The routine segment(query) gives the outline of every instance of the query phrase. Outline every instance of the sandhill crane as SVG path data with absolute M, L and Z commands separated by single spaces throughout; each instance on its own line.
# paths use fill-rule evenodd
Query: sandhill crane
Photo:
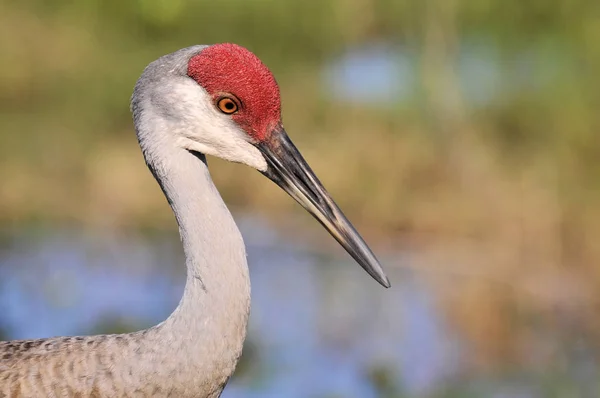
M 188 47 L 164 56 L 148 65 L 135 85 L 131 106 L 137 137 L 147 164 L 163 191 L 175 215 L 186 259 L 187 277 L 183 297 L 174 312 L 163 322 L 146 330 L 125 334 L 0 342 L 0 397 L 188 397 L 219 397 L 240 358 L 245 337 L 250 305 L 250 284 L 244 243 L 234 220 L 212 182 L 204 155 L 212 155 L 251 166 L 276 183 L 315 217 L 370 275 L 385 287 L 391 286 L 375 256 L 334 202 L 286 134 L 281 122 L 279 88 L 271 72 L 252 52 L 233 44 Z

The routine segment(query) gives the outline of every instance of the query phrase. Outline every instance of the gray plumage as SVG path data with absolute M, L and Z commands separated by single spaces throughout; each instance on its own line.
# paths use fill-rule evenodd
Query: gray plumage
M 158 180 L 175 214 L 179 227 L 187 264 L 187 279 L 184 295 L 175 311 L 164 322 L 147 330 L 129 334 L 80 337 L 61 337 L 36 340 L 0 342 L 0 398 L 69 397 L 218 397 L 233 371 L 241 353 L 246 331 L 250 301 L 250 288 L 245 249 L 239 230 L 211 180 L 204 156 L 186 151 L 170 144 L 165 131 L 165 118 L 174 118 L 185 111 L 172 108 L 177 99 L 163 93 L 172 91 L 173 81 L 185 78 L 185 67 L 190 55 L 199 52 L 204 46 L 195 46 L 163 57 L 148 66 L 136 85 L 132 101 L 132 109 L 139 140 L 149 167 Z
M 173 211 L 178 224 L 187 265 L 187 278 L 183 297 L 174 312 L 163 322 L 149 329 L 129 334 L 82 337 L 62 337 L 25 341 L 0 342 L 0 398 L 75 397 L 138 397 L 217 398 L 221 393 L 239 359 L 246 333 L 250 303 L 250 284 L 244 244 L 240 232 L 211 179 L 206 162 L 205 153 L 251 166 L 276 183 L 314 216 L 371 276 L 387 288 L 390 284 L 374 254 L 335 203 L 286 134 L 280 119 L 279 89 L 267 68 L 248 50 L 229 44 L 190 47 L 160 58 L 146 67 L 135 87 L 131 105 L 136 132 L 146 163 L 160 185 Z M 220 106 L 224 97 L 230 108 Z

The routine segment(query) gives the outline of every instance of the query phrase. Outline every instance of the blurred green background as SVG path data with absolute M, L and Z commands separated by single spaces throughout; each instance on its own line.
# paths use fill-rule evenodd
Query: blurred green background
M 254 51 L 273 71 L 282 90 L 284 122 L 288 132 L 336 200 L 373 245 L 391 257 L 389 268 L 408 268 L 422 276 L 435 296 L 435 306 L 448 328 L 470 347 L 468 363 L 446 383 L 433 385 L 422 396 L 493 396 L 495 381 L 507 378 L 534 387 L 529 396 L 568 397 L 599 396 L 597 342 L 600 333 L 600 112 L 600 2 L 593 0 L 434 0 L 210 1 L 190 0 L 84 1 L 0 0 L 0 217 L 4 259 L 14 252 L 14 242 L 40 241 L 65 229 L 94 234 L 158 234 L 176 229 L 171 213 L 143 161 L 133 131 L 128 105 L 134 82 L 148 63 L 164 54 L 191 45 L 233 41 Z M 287 196 L 253 170 L 210 159 L 213 175 L 224 199 L 238 213 L 260 218 L 293 241 L 317 228 Z M 370 373 L 381 397 L 410 396 L 384 368 Z M 419 253 L 419 261 L 393 263 L 405 252 Z M 471 387 L 483 379 L 486 393 Z

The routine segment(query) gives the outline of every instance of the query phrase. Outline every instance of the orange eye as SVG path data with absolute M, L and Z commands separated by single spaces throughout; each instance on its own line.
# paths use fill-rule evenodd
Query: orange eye
M 219 99 L 217 103 L 217 105 L 220 111 L 226 114 L 232 114 L 238 111 L 238 104 L 232 98 L 226 97 L 222 97 L 224 98 Z

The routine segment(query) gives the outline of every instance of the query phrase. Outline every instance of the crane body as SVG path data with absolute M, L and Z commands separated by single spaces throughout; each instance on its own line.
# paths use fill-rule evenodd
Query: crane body
M 327 193 L 285 133 L 280 121 L 278 88 L 268 69 L 248 50 L 230 43 L 210 46 L 192 46 L 162 57 L 147 66 L 135 87 L 131 107 L 137 135 L 146 163 L 158 182 L 172 209 L 178 225 L 186 261 L 187 277 L 182 299 L 171 315 L 160 324 L 135 333 L 0 342 L 0 398 L 75 397 L 186 397 L 209 398 L 219 397 L 240 358 L 246 334 L 250 305 L 250 283 L 244 242 L 234 220 L 211 179 L 205 155 L 212 155 L 251 166 L 275 182 L 311 213 L 374 278 L 388 288 L 389 283 L 373 254 Z

